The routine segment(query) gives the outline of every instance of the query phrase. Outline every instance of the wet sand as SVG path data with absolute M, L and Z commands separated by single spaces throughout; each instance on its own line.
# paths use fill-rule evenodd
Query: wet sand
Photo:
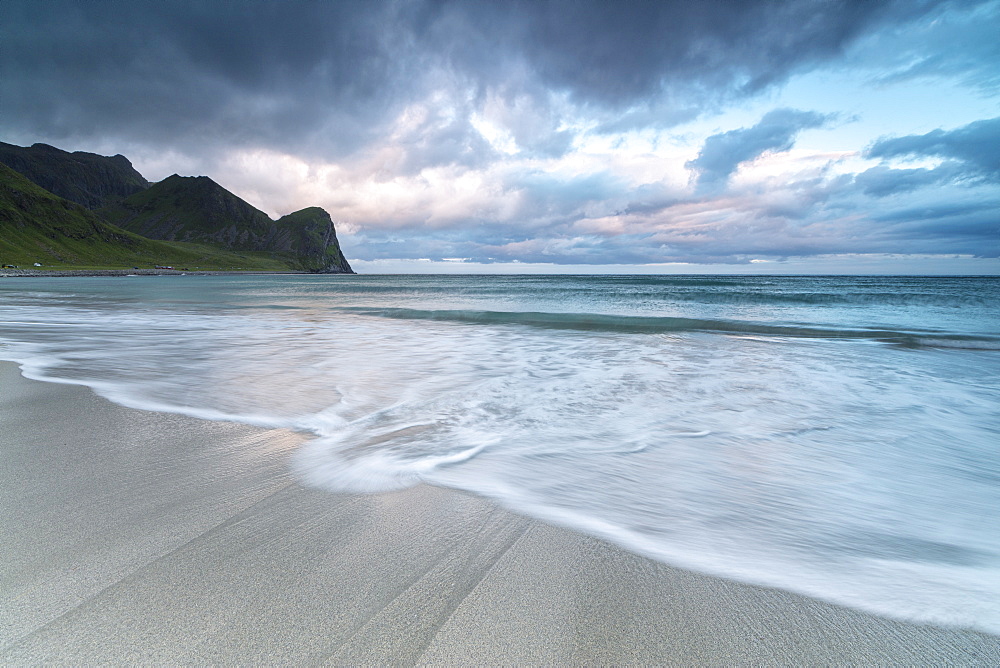
M 481 498 L 428 486 L 382 495 L 338 495 L 302 487 L 288 470 L 288 456 L 304 438 L 299 434 L 128 409 L 107 402 L 85 388 L 24 380 L 11 363 L 0 363 L 0 664 L 58 664 L 477 664 L 846 665 L 1000 665 L 1000 638 L 970 631 L 919 626 L 872 616 L 784 592 L 735 583 L 668 567 L 599 540 L 510 513 Z

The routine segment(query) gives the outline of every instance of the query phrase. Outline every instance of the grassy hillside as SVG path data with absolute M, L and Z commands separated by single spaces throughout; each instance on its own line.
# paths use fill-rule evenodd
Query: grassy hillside
M 274 243 L 277 232 L 274 222 L 265 214 L 223 188 L 207 177 L 182 177 L 175 174 L 116 204 L 97 211 L 105 220 L 148 238 L 170 241 L 193 241 L 219 244 L 231 250 L 286 250 Z
M 147 268 L 157 265 L 220 270 L 241 269 L 281 271 L 289 269 L 289 259 L 278 254 L 223 251 L 204 244 L 167 242 L 150 240 L 107 223 L 80 205 L 61 198 L 36 185 L 19 173 L 0 164 L 0 263 L 29 267 L 37 262 L 48 268 Z

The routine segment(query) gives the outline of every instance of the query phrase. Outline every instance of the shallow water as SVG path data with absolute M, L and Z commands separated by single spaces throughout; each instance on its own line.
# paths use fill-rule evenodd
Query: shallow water
M 989 278 L 785 277 L 291 276 L 179 277 L 15 279 L 0 281 L 0 357 L 19 362 L 28 377 L 84 384 L 122 405 L 306 431 L 316 436 L 296 457 L 295 468 L 310 483 L 340 491 L 379 491 L 425 482 L 480 493 L 518 511 L 595 534 L 658 560 L 714 574 L 774 586 L 895 617 L 1000 631 L 1000 280 Z

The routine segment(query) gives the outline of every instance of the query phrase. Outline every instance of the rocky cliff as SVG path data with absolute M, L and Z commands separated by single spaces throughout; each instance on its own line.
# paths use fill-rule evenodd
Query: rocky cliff
M 317 207 L 310 207 L 281 217 L 277 222 L 278 229 L 290 231 L 291 237 L 291 249 L 303 258 L 312 271 L 320 273 L 354 273 L 342 252 L 337 238 L 334 224 L 330 216 L 324 209 Z

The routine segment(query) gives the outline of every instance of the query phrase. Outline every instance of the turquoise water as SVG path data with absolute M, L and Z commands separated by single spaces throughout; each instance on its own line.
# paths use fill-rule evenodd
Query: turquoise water
M 660 561 L 726 577 L 774 586 L 886 615 L 1000 632 L 1000 280 L 990 278 L 798 277 L 281 276 L 12 279 L 0 281 L 0 357 L 18 362 L 29 378 L 82 384 L 123 405 L 303 431 L 314 436 L 291 463 L 305 482 L 335 491 L 374 492 L 425 482 L 485 495 L 516 511 L 599 536 Z

